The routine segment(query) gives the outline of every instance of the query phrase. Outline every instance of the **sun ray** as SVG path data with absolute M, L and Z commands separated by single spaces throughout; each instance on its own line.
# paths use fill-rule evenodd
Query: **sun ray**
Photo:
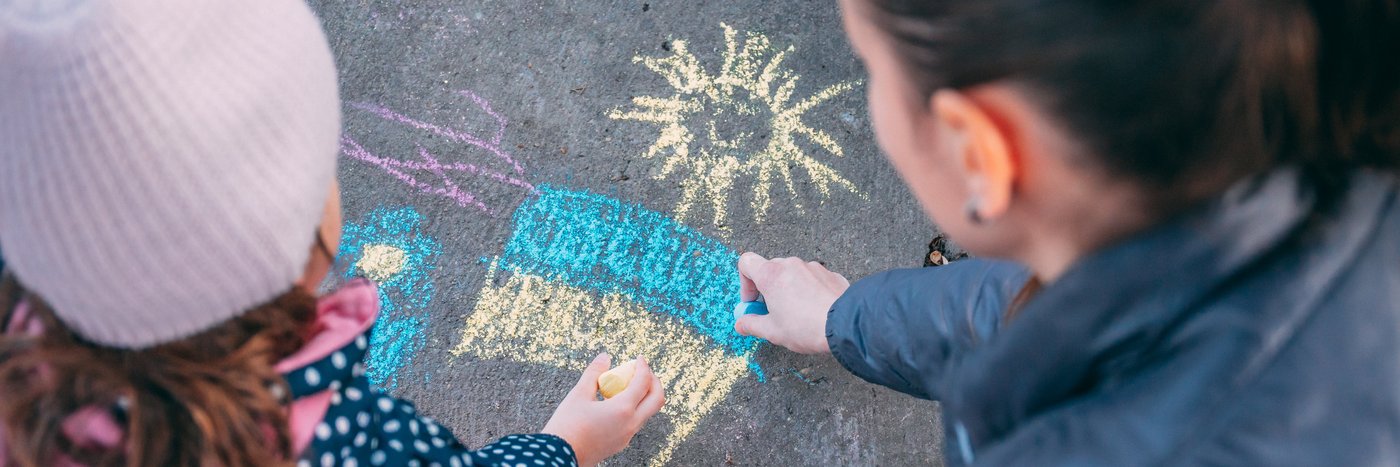
M 726 210 L 740 178 L 752 179 L 750 214 L 756 222 L 763 222 L 774 203 L 775 183 L 790 195 L 788 207 L 802 209 L 803 204 L 794 169 L 799 167 L 822 197 L 831 197 L 834 187 L 864 198 L 864 194 L 840 173 L 802 149 L 807 148 L 836 157 L 844 157 L 844 150 L 832 135 L 802 122 L 806 113 L 861 84 L 857 81 L 838 82 L 794 103 L 794 97 L 801 77 L 784 65 L 796 48 L 777 46 L 763 33 L 741 31 L 721 22 L 724 42 L 717 74 L 709 72 L 683 39 L 670 41 L 670 55 L 658 57 L 637 56 L 633 60 L 660 76 L 673 90 L 670 96 L 634 96 L 631 109 L 613 109 L 605 114 L 612 119 L 656 125 L 657 139 L 642 153 L 643 157 L 665 159 L 653 178 L 659 180 L 679 176 L 680 199 L 674 210 L 678 219 L 685 220 L 707 215 L 704 220 L 724 232 L 731 217 Z M 796 136 L 801 134 L 809 144 L 797 145 Z
M 772 172 L 776 168 L 770 165 L 763 165 L 758 167 L 758 172 L 755 177 L 757 181 L 751 202 L 755 205 L 767 205 L 771 203 L 771 186 L 769 182 L 772 177 Z M 761 223 L 767 215 L 766 210 L 754 210 L 755 221 Z
M 774 107 L 772 84 L 776 80 L 787 78 L 789 73 L 785 70 L 780 68 L 787 54 L 795 50 L 792 46 L 786 49 L 777 53 L 767 64 L 759 75 L 756 88 L 763 99 L 770 109 L 777 110 L 778 107 Z
M 773 107 L 775 113 L 782 110 L 791 99 L 799 80 L 800 76 L 792 76 L 780 85 L 778 89 L 774 92 Z
M 852 89 L 860 83 L 857 81 L 848 81 L 829 86 L 821 91 L 809 97 L 800 103 L 786 110 L 785 112 L 797 116 L 804 114 L 812 108 Z
M 693 138 L 685 128 L 678 125 L 674 125 L 663 128 L 661 135 L 653 145 L 647 151 L 644 156 L 650 158 L 654 157 L 667 149 L 672 149 L 671 153 L 675 155 L 675 157 L 683 159 L 688 156 L 689 143 Z
M 679 123 L 679 118 L 676 113 L 662 111 L 643 111 L 613 112 L 608 115 L 611 118 L 653 123 Z
M 837 156 L 844 156 L 844 150 L 829 134 L 824 131 L 812 128 L 808 126 L 800 124 L 794 127 L 794 133 L 806 136 L 812 143 L 817 145 Z
M 778 168 L 783 180 L 784 185 L 790 194 L 796 194 L 797 192 L 792 174 L 792 170 L 784 164 Z M 794 205 L 799 209 L 802 207 L 801 202 L 794 199 Z
M 723 28 L 726 47 L 726 51 L 723 55 L 723 64 L 721 68 L 721 76 L 733 75 L 735 65 L 739 55 L 738 50 L 737 31 L 725 23 L 721 23 L 721 27 Z

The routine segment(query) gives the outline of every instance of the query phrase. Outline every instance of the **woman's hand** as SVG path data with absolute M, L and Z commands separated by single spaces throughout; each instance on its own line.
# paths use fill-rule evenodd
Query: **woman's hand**
M 743 315 L 736 320 L 735 330 L 740 334 L 762 338 L 796 352 L 806 354 L 821 354 L 830 353 L 825 334 L 826 317 L 831 306 L 850 285 L 843 276 L 830 271 L 817 262 L 805 262 L 797 258 L 782 258 L 769 260 L 755 253 L 743 253 L 738 262 L 741 285 L 741 298 L 745 301 L 754 301 L 761 294 L 765 300 L 769 315 Z
M 570 444 L 581 466 L 591 467 L 623 450 L 648 419 L 657 413 L 665 403 L 664 391 L 660 382 L 652 372 L 644 359 L 639 359 L 633 378 L 623 391 L 610 399 L 598 400 L 597 378 L 611 367 L 611 358 L 605 353 L 597 356 L 585 370 L 577 385 L 568 393 L 542 431 L 562 438 Z

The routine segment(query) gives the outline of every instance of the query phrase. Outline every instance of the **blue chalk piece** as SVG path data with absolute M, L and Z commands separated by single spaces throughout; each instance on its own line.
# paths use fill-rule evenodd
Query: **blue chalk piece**
M 752 302 L 741 302 L 741 305 L 744 307 L 743 314 L 750 315 L 768 315 L 768 310 L 765 302 L 759 301 L 754 301 Z
M 736 321 L 743 315 L 769 315 L 764 298 L 760 293 L 753 301 L 741 301 L 735 306 L 734 317 Z
M 768 311 L 764 302 L 760 301 L 742 301 L 735 305 L 733 313 L 734 320 L 737 321 L 741 317 L 745 315 L 767 315 Z

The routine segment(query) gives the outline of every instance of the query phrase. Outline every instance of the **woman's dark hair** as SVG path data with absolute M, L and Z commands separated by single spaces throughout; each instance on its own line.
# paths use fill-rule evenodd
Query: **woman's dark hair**
M 23 298 L 30 310 L 30 319 L 37 320 L 45 329 L 42 335 L 0 334 L 0 420 L 7 452 L 0 452 L 0 459 L 21 466 L 56 465 L 61 455 L 86 465 L 234 466 L 239 465 L 289 465 L 294 460 L 285 407 L 287 387 L 273 365 L 303 345 L 315 314 L 315 298 L 297 287 L 263 305 L 207 331 L 185 339 L 142 350 L 111 349 L 90 343 L 68 330 L 38 296 L 27 293 L 10 275 L 0 280 L 0 331 L 6 326 L 15 304 Z M 63 423 L 71 416 L 91 407 L 108 408 L 124 433 L 116 450 L 105 450 L 68 438 Z
M 1362 166 L 1396 171 L 1400 160 L 1400 0 L 1197 0 L 1173 1 L 1086 0 L 869 0 L 868 17 L 895 41 L 896 53 L 926 98 L 940 88 L 962 89 L 1001 80 L 1024 86 L 1085 145 L 1090 163 L 1142 183 L 1156 208 L 1170 212 L 1215 195 L 1243 177 L 1279 166 L 1297 165 L 1324 194 L 1341 192 L 1345 174 Z

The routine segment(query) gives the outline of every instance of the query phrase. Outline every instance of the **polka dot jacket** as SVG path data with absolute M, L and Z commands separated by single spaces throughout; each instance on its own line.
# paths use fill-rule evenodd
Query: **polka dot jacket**
M 418 415 L 413 405 L 372 388 L 365 374 L 364 358 L 369 340 L 366 333 L 358 336 L 350 343 L 320 360 L 284 374 L 294 399 L 331 390 L 330 405 L 322 422 L 316 426 L 311 443 L 298 460 L 297 466 L 464 466 L 481 465 L 492 466 L 549 467 L 577 466 L 576 456 L 564 440 L 555 436 L 542 434 L 507 436 L 478 450 L 471 450 L 462 445 L 448 430 L 427 417 Z

